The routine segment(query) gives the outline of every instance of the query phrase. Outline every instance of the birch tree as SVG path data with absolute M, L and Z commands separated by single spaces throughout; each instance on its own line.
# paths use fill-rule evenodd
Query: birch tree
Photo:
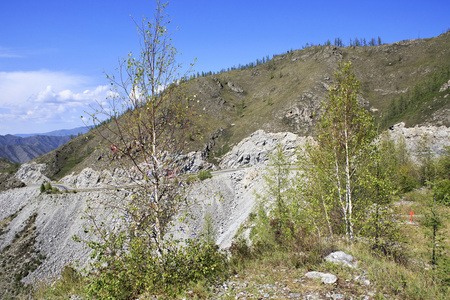
M 111 83 L 112 89 L 108 101 L 100 103 L 99 107 L 91 116 L 97 125 L 107 119 L 112 122 L 98 128 L 97 133 L 104 138 L 109 158 L 133 181 L 122 192 L 116 191 L 99 204 L 94 202 L 86 214 L 92 225 L 91 231 L 97 238 L 87 242 L 93 250 L 93 260 L 89 267 L 89 294 L 97 299 L 127 299 L 136 298 L 145 290 L 165 294 L 176 293 L 188 283 L 203 278 L 214 280 L 223 269 L 225 261 L 215 246 L 209 245 L 205 248 L 195 241 L 188 241 L 185 245 L 172 238 L 170 232 L 173 222 L 188 205 L 185 180 L 178 171 L 179 157 L 196 134 L 196 130 L 193 124 L 194 98 L 186 95 L 180 82 L 186 77 L 178 74 L 177 51 L 173 46 L 167 26 L 170 22 L 164 11 L 166 5 L 156 1 L 157 7 L 153 18 L 135 22 L 140 40 L 140 52 L 137 56 L 131 53 L 121 61 L 116 73 L 107 76 Z M 99 213 L 104 210 L 109 214 L 102 219 Z M 207 255 L 209 260 L 203 265 L 196 262 L 205 260 Z
M 317 139 L 318 145 L 311 154 L 316 170 L 321 173 L 320 178 L 324 179 L 321 187 L 325 189 L 323 194 L 339 209 L 343 222 L 345 234 L 349 239 L 353 239 L 356 219 L 356 209 L 364 206 L 365 198 L 358 198 L 358 189 L 362 188 L 364 180 L 364 170 L 370 161 L 371 149 L 370 145 L 376 134 L 371 116 L 358 102 L 360 84 L 352 70 L 351 62 L 340 62 L 338 70 L 335 74 L 335 86 L 330 88 L 327 101 L 323 103 L 323 113 L 317 128 Z M 324 202 L 324 207 L 328 206 Z
M 120 61 L 119 67 L 115 73 L 107 76 L 111 83 L 112 89 L 108 101 L 101 104 L 92 116 L 95 124 L 106 118 L 112 122 L 96 131 L 103 137 L 112 162 L 127 172 L 136 187 L 128 201 L 122 201 L 114 208 L 121 211 L 135 235 L 146 236 L 147 244 L 159 247 L 173 217 L 184 202 L 183 187 L 180 183 L 181 179 L 177 171 L 178 158 L 189 142 L 188 136 L 196 135 L 191 122 L 193 115 L 193 98 L 188 97 L 179 83 L 183 78 L 178 72 L 179 66 L 176 61 L 177 51 L 173 46 L 167 26 L 170 22 L 164 11 L 166 5 L 157 1 L 157 8 L 153 19 L 144 19 L 139 23 L 135 21 L 141 47 L 139 55 L 129 54 L 127 58 Z

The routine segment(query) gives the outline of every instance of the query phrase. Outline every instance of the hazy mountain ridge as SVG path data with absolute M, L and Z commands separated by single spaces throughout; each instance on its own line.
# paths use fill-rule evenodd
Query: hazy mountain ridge
M 3 136 L 0 136 L 0 157 L 4 157 L 13 162 L 23 163 L 27 162 L 36 157 L 49 152 L 64 144 L 70 140 L 70 136 L 43 136 L 39 135 L 24 138 L 12 135 L 7 135 Z
M 83 127 L 79 127 L 71 129 L 66 129 L 56 130 L 44 133 L 21 134 L 13 134 L 14 136 L 23 137 L 29 137 L 38 135 L 43 136 L 72 136 L 70 135 L 76 136 L 78 135 L 87 133 L 91 128 L 90 126 L 81 126 Z

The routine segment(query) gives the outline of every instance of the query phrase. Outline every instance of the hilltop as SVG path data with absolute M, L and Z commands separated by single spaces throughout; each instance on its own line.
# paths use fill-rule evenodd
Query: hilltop
M 326 100 L 328 88 L 333 85 L 333 74 L 340 60 L 349 60 L 353 63 L 355 73 L 361 83 L 362 93 L 360 101 L 372 113 L 379 124 L 381 130 L 402 121 L 409 127 L 424 125 L 450 126 L 450 102 L 448 98 L 450 89 L 440 89 L 450 78 L 450 31 L 437 37 L 426 39 L 408 40 L 376 46 L 351 47 L 315 46 L 275 56 L 267 62 L 202 77 L 193 77 L 183 83 L 189 96 L 194 94 L 199 102 L 196 108 L 202 115 L 197 124 L 201 130 L 203 138 L 194 142 L 190 150 L 198 150 L 203 149 L 211 162 L 215 163 L 217 158 L 223 155 L 244 138 L 259 129 L 271 132 L 289 131 L 302 136 L 314 135 L 314 125 L 319 120 L 321 103 Z M 38 158 L 34 161 L 48 164 L 46 176 L 53 179 L 58 179 L 72 172 L 79 173 L 87 166 L 99 170 L 108 166 L 107 162 L 101 160 L 106 156 L 98 149 L 102 142 L 95 132 L 98 128 L 72 140 L 60 148 Z
M 448 114 L 450 108 L 448 99 L 444 98 L 448 92 L 438 93 L 440 86 L 449 80 L 450 54 L 450 32 L 435 38 L 418 40 L 410 40 L 384 45 L 367 47 L 357 47 L 315 46 L 301 50 L 290 51 L 285 54 L 276 56 L 268 62 L 242 70 L 235 70 L 192 80 L 188 85 L 206 109 L 205 127 L 213 132 L 219 128 L 223 129 L 221 137 L 222 146 L 235 144 L 251 133 L 259 129 L 275 132 L 280 131 L 288 131 L 302 135 L 314 134 L 314 126 L 320 115 L 320 103 L 325 100 L 329 88 L 332 84 L 333 73 L 336 69 L 340 60 L 352 60 L 355 73 L 361 84 L 362 90 L 361 101 L 367 109 L 371 110 L 384 129 L 403 120 L 408 128 L 417 125 L 450 125 Z M 402 96 L 406 99 L 412 93 L 419 93 L 423 85 L 438 77 L 441 72 L 445 73 L 437 84 L 434 97 L 427 99 L 423 94 L 422 103 L 415 103 L 403 111 L 403 115 L 398 113 L 390 119 L 385 118 L 391 114 L 391 102 Z

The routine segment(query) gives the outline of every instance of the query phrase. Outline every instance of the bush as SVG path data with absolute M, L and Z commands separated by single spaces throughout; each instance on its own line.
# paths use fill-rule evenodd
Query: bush
M 61 192 L 58 188 L 52 186 L 50 182 L 47 182 L 44 186 L 43 182 L 40 187 L 40 192 L 42 193 L 53 194 L 57 194 Z
M 414 171 L 412 166 L 410 165 L 403 165 L 399 167 L 398 172 L 398 184 L 400 192 L 404 193 L 409 192 L 418 187 L 419 183 L 418 177 L 414 175 Z
M 227 264 L 226 255 L 219 251 L 218 245 L 203 243 L 197 240 L 188 240 L 185 246 L 171 246 L 166 245 L 161 248 L 166 249 L 159 255 L 149 249 L 147 245 L 137 243 L 131 246 L 129 253 L 120 255 L 119 259 L 115 254 L 97 253 L 102 257 L 94 265 L 94 271 L 88 274 L 88 286 L 87 291 L 90 296 L 97 299 L 128 299 L 135 298 L 145 292 L 149 292 L 153 295 L 163 294 L 173 297 L 186 289 L 189 284 L 201 281 L 213 283 L 224 278 L 227 274 Z
M 203 170 L 198 173 L 198 178 L 202 181 L 207 179 L 212 178 L 212 175 L 210 171 L 208 170 Z
M 450 206 L 450 179 L 443 179 L 436 184 L 436 200 L 443 204 L 447 206 Z

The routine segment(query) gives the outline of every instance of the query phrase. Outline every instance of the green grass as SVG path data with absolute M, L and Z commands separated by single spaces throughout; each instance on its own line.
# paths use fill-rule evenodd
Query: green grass
M 34 297 L 38 299 L 69 299 L 72 295 L 83 296 L 87 297 L 86 291 L 86 287 L 85 283 L 79 273 L 71 266 L 66 266 L 61 273 L 61 277 L 57 281 L 53 282 L 49 281 L 44 281 L 37 283 L 34 289 Z
M 431 118 L 435 112 L 447 106 L 449 102 L 446 98 L 450 94 L 450 90 L 440 92 L 440 87 L 450 79 L 450 68 L 447 69 L 443 67 L 441 69 L 435 72 L 420 83 L 416 84 L 408 93 L 397 98 L 392 99 L 381 121 L 383 128 L 385 128 L 398 122 L 403 120 L 408 127 L 415 124 L 419 124 Z
M 433 279 L 433 275 L 431 271 L 423 268 L 423 266 L 416 266 L 412 265 L 407 267 L 400 265 L 389 259 L 381 259 L 370 252 L 365 245 L 359 244 L 347 250 L 360 260 L 362 268 L 366 269 L 368 278 L 377 288 L 377 292 L 381 299 L 446 299 L 449 295 L 449 288 L 441 285 Z

